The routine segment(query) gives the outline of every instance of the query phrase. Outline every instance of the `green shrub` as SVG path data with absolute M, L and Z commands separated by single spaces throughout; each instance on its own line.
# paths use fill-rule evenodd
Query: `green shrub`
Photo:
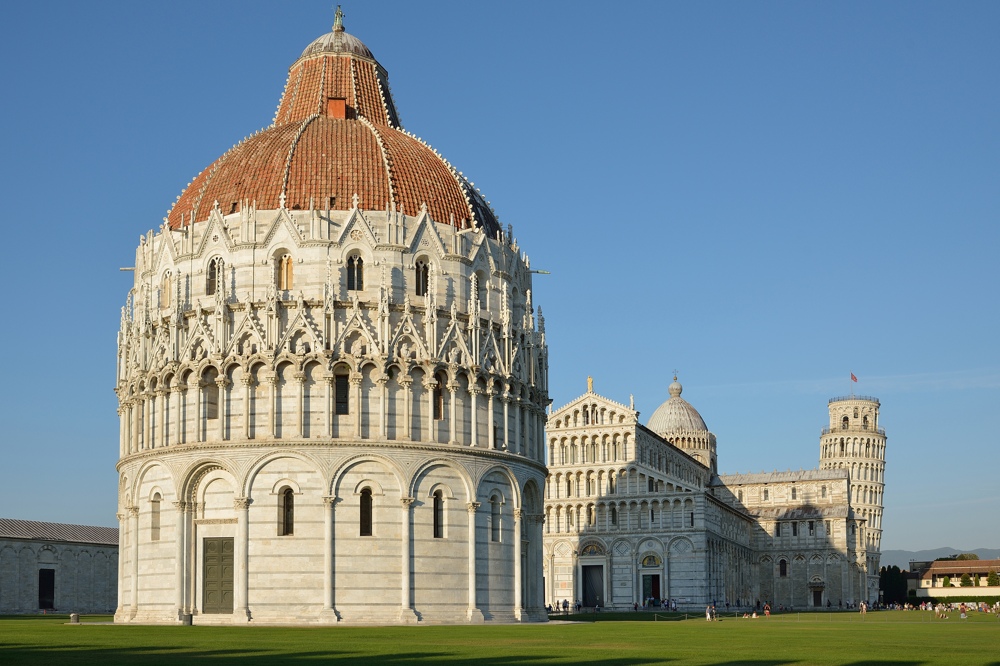
M 987 585 L 993 587 L 1000 586 L 1000 577 L 995 570 L 991 569 L 988 574 L 987 581 Z
M 971 576 L 967 573 L 963 573 L 960 580 L 960 587 L 972 587 L 972 580 Z

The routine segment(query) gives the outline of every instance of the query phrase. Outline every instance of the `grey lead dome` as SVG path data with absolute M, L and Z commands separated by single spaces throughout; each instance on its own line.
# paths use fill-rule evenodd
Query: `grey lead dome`
M 675 375 L 673 383 L 667 388 L 671 397 L 657 408 L 649 420 L 647 425 L 649 429 L 662 436 L 666 433 L 681 431 L 707 431 L 708 427 L 699 413 L 693 406 L 681 397 L 682 387 Z

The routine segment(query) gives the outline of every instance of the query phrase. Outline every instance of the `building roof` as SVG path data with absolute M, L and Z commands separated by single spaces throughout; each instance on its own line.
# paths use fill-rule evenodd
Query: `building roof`
M 674 375 L 674 380 L 668 388 L 671 397 L 656 409 L 646 425 L 649 429 L 666 438 L 672 433 L 698 431 L 708 432 L 708 428 L 700 414 L 693 406 L 681 397 L 682 386 Z
M 119 528 L 55 523 L 0 518 L 0 538 L 19 539 L 43 541 L 57 541 L 118 546 L 119 541 Z
M 403 130 L 389 89 L 387 73 L 358 39 L 344 32 L 339 13 L 333 32 L 314 41 L 292 66 L 272 125 L 237 144 L 200 173 L 181 194 L 166 218 L 172 228 L 206 220 L 217 202 L 224 214 L 240 211 L 251 203 L 259 210 L 289 209 L 350 210 L 356 206 L 364 210 L 401 209 L 406 215 L 417 216 L 425 203 L 431 219 L 461 228 L 481 227 L 493 238 L 501 228 L 488 202 L 467 178 L 422 140 Z
M 724 474 L 718 475 L 721 481 L 725 486 L 736 485 L 793 482 L 825 480 L 840 480 L 849 478 L 849 471 L 842 469 L 831 469 L 827 470 L 812 469 L 808 470 L 784 471 L 753 473 Z
M 937 560 L 930 562 L 930 566 L 920 573 L 922 578 L 929 578 L 935 576 L 960 576 L 966 573 L 970 575 L 987 573 L 991 570 L 1000 572 L 1000 558 L 990 560 Z M 919 563 L 913 562 L 911 566 Z

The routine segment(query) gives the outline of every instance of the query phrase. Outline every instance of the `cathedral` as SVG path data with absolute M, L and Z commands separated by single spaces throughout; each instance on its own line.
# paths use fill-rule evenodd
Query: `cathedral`
M 161 225 L 140 239 L 118 338 L 116 393 L 120 418 L 118 512 L 121 534 L 116 622 L 259 623 L 543 622 L 542 540 L 548 357 L 541 309 L 533 306 L 531 261 L 481 193 L 444 157 L 401 125 L 385 69 L 361 41 L 345 31 L 339 8 L 333 30 L 310 43 L 291 66 L 272 124 L 237 144 L 202 171 L 182 192 Z
M 544 554 L 545 600 L 555 606 L 567 601 L 589 607 L 624 608 L 667 602 L 681 609 L 703 609 L 707 604 L 742 607 L 828 608 L 877 601 L 886 436 L 879 424 L 879 399 L 853 395 L 829 400 L 829 426 L 822 429 L 817 470 L 723 475 L 717 474 L 717 442 L 697 410 L 681 396 L 682 388 L 675 375 L 668 398 L 642 426 L 635 408 L 597 395 L 588 379 L 588 392 L 548 415 L 547 433 L 548 478 L 545 488 Z

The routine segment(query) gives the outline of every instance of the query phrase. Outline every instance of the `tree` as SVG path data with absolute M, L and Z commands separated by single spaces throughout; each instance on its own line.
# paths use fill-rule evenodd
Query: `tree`
M 961 587 L 972 587 L 972 581 L 971 576 L 967 573 L 963 573 L 961 577 L 960 582 Z
M 1000 577 L 995 570 L 991 569 L 988 574 L 987 581 L 987 585 L 993 587 L 1000 586 Z
M 958 560 L 978 560 L 980 559 L 978 555 L 974 553 L 963 553 L 958 555 L 955 559 Z
M 951 585 L 951 581 L 950 576 L 945 576 L 943 579 L 942 583 L 944 587 L 950 587 Z

